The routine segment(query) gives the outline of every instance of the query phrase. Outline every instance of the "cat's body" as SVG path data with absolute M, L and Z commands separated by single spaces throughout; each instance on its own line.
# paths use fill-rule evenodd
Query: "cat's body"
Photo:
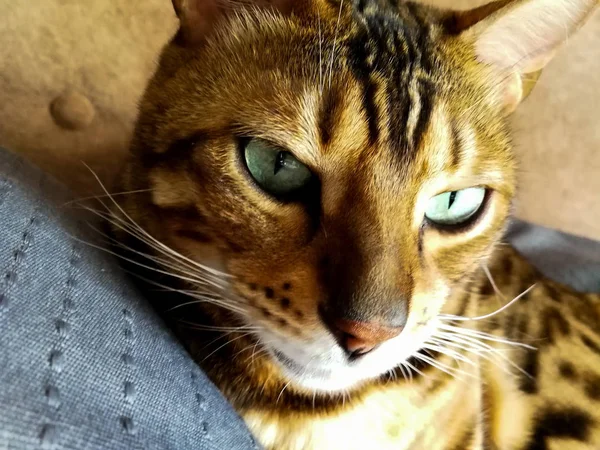
M 260 442 L 270 449 L 491 449 L 600 448 L 600 298 L 576 293 L 541 278 L 518 254 L 500 242 L 515 189 L 515 169 L 505 117 L 524 96 L 523 80 L 543 66 L 558 44 L 586 18 L 596 5 L 593 0 L 538 0 L 503 2 L 464 14 L 453 14 L 402 2 L 374 1 L 279 0 L 253 8 L 207 0 L 175 0 L 182 30 L 162 55 L 161 64 L 144 97 L 129 162 L 122 177 L 122 191 L 134 191 L 113 208 L 113 229 L 132 257 L 171 275 L 164 281 L 150 280 L 175 292 L 160 292 L 158 308 L 178 308 L 167 315 L 188 349 L 245 420 Z

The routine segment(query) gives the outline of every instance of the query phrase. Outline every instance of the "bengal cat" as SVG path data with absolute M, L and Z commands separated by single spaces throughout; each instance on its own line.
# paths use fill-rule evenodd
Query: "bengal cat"
M 117 238 L 153 289 L 157 303 L 195 359 L 236 408 L 263 447 L 280 450 L 321 449 L 600 449 L 600 297 L 576 293 L 544 278 L 502 240 L 515 192 L 516 170 L 506 118 L 525 96 L 525 84 L 596 8 L 597 0 L 506 0 L 460 14 L 396 0 L 274 0 L 270 2 L 222 0 L 173 0 L 181 29 L 164 50 L 156 73 L 147 88 L 119 189 L 131 193 L 114 199 L 111 219 Z

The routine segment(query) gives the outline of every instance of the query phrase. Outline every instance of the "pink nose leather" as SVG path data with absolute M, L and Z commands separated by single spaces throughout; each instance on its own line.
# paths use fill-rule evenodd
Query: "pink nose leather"
M 403 327 L 389 327 L 373 322 L 360 322 L 341 319 L 335 319 L 332 324 L 337 332 L 339 342 L 349 355 L 354 356 L 363 355 L 371 351 L 380 344 L 397 336 L 401 333 Z

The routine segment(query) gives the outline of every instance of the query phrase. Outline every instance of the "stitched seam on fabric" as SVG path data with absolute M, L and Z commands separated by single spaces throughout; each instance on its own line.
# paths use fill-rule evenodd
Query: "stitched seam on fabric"
M 207 409 L 206 398 L 201 393 L 199 388 L 198 377 L 196 372 L 193 368 L 190 372 L 190 377 L 192 386 L 192 390 L 197 407 L 196 409 L 199 413 L 201 436 L 202 439 L 207 440 L 212 440 L 212 436 L 210 434 L 210 428 L 208 423 L 206 420 L 206 413 Z
M 119 420 L 121 426 L 126 433 L 130 435 L 135 435 L 137 431 L 135 425 L 133 412 L 134 410 L 135 390 L 134 375 L 133 377 L 134 367 L 133 352 L 135 339 L 133 321 L 133 313 L 127 308 L 123 308 L 122 313 L 124 322 L 124 326 L 123 330 L 125 339 L 125 346 L 124 351 L 121 356 L 121 360 L 124 366 L 125 375 L 122 387 L 122 392 L 124 400 L 123 413 Z
M 0 287 L 0 312 L 8 307 L 9 290 L 17 283 L 19 269 L 26 256 L 27 252 L 33 243 L 33 229 L 38 225 L 37 209 L 36 209 L 26 225 L 19 243 L 14 249 L 12 253 L 12 260 L 3 274 L 3 278 Z
M 77 244 L 73 244 L 70 251 L 67 273 L 64 290 L 61 296 L 62 302 L 60 313 L 53 320 L 54 331 L 56 335 L 55 341 L 52 346 L 48 360 L 49 367 L 48 376 L 44 388 L 44 393 L 49 410 L 49 416 L 51 419 L 43 423 L 40 433 L 40 440 L 43 448 L 55 446 L 59 438 L 59 432 L 56 422 L 58 422 L 57 414 L 62 403 L 60 391 L 58 385 L 59 378 L 64 366 L 64 357 L 67 339 L 69 338 L 71 326 L 72 326 L 71 320 L 74 306 L 73 303 L 73 295 L 76 285 L 76 269 L 81 256 L 78 250 Z

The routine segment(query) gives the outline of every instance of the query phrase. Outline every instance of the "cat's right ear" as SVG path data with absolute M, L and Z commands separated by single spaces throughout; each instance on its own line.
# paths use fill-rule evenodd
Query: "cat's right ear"
M 219 19 L 221 6 L 219 6 L 220 1 L 214 0 L 172 0 L 173 7 L 180 22 L 179 38 L 180 42 L 190 45 L 200 42 L 208 33 Z
M 187 46 L 193 46 L 201 43 L 212 30 L 218 25 L 220 21 L 241 8 L 255 7 L 270 8 L 283 12 L 289 12 L 294 4 L 294 0 L 172 0 L 173 7 L 180 22 L 180 27 L 179 36 L 180 42 Z
M 556 51 L 585 21 L 598 6 L 598 0 L 497 0 L 482 7 L 457 13 L 452 13 L 446 21 L 447 29 L 467 43 L 472 44 L 478 60 L 494 68 L 505 77 L 499 93 L 507 111 L 511 112 L 524 97 L 525 93 L 523 82 L 527 75 L 539 72 L 552 58 Z

